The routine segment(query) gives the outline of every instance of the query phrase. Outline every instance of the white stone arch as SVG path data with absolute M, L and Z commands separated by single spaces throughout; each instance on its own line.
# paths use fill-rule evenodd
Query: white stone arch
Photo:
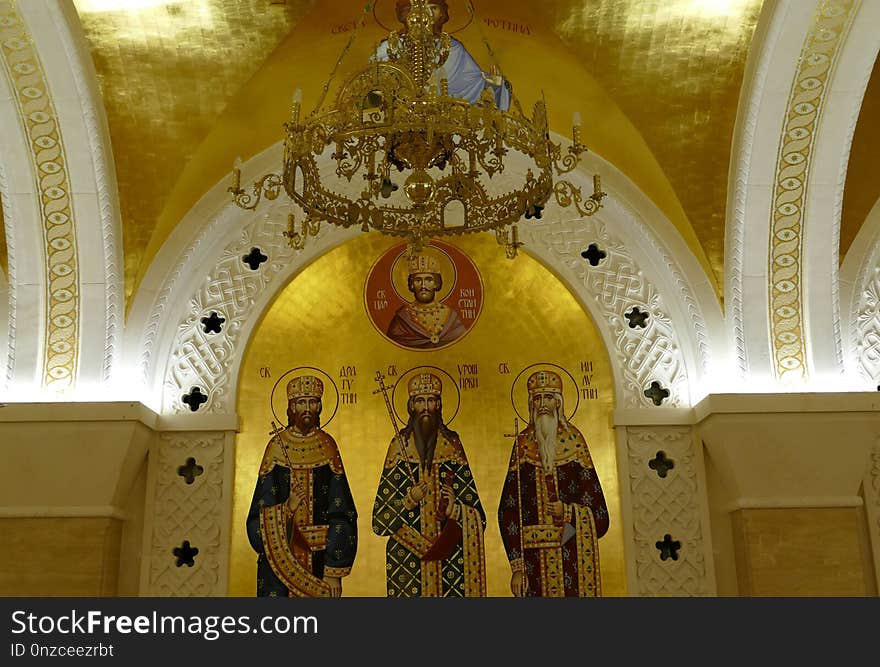
M 880 385 L 880 199 L 872 208 L 849 249 L 840 270 L 841 304 L 843 315 L 843 335 L 848 376 L 859 382 L 862 390 L 873 391 Z
M 151 265 L 131 310 L 125 358 L 144 390 L 146 402 L 164 414 L 188 414 L 190 409 L 180 400 L 195 385 L 210 397 L 200 413 L 233 414 L 239 367 L 253 327 L 277 294 L 302 267 L 333 247 L 361 233 L 325 225 L 317 238 L 310 239 L 304 251 L 291 251 L 282 236 L 289 204 L 282 200 L 263 203 L 255 214 L 232 207 L 225 182 L 219 183 L 201 199 L 170 236 Z M 598 324 L 612 359 L 619 407 L 655 409 L 642 393 L 654 379 L 673 392 L 664 407 L 688 407 L 705 393 L 705 380 L 715 366 L 712 349 L 724 349 L 721 311 L 707 278 L 675 229 L 622 174 L 596 156 L 589 156 L 583 167 L 585 172 L 601 171 L 609 197 L 601 214 L 583 220 L 563 219 L 549 206 L 547 221 L 539 225 L 524 222 L 520 227 L 528 251 L 559 274 Z M 282 147 L 276 144 L 244 165 L 243 183 L 278 168 Z M 579 253 L 596 241 L 608 247 L 609 257 L 593 271 Z M 651 313 L 647 330 L 629 329 L 623 314 L 635 304 Z M 249 270 L 240 259 L 252 247 L 260 247 L 270 259 L 256 271 Z M 214 310 L 226 319 L 222 334 L 204 334 L 200 320 Z M 587 192 L 591 186 L 587 173 L 579 172 L 573 177 Z
M 838 263 L 840 212 L 851 141 L 861 102 L 880 41 L 876 26 L 880 18 L 880 4 L 857 0 L 783 1 L 765 3 L 753 39 L 743 83 L 732 149 L 727 212 L 726 275 L 727 328 L 732 341 L 736 373 L 743 379 L 748 378 L 750 388 L 802 391 L 810 387 L 849 388 L 853 381 L 843 379 L 843 347 L 840 316 Z M 788 233 L 776 226 L 770 235 L 779 187 L 788 190 L 789 181 L 797 194 L 794 232 L 784 240 L 775 233 Z M 791 305 L 800 324 L 790 334 L 796 341 L 788 345 L 782 343 L 783 318 L 779 317 L 776 285 L 787 285 L 785 279 L 795 285 Z M 817 90 L 815 126 L 799 105 L 800 91 Z M 792 276 L 782 276 L 775 260 L 790 259 Z M 810 133 L 797 141 L 789 134 L 794 127 L 808 127 Z M 785 362 L 799 355 L 801 363 L 797 371 L 786 371 Z M 802 163 L 804 175 L 794 172 Z
M 8 199 L 4 209 L 10 258 L 9 345 L 6 379 L 17 400 L 55 395 L 59 391 L 67 398 L 89 398 L 113 396 L 112 378 L 121 354 L 123 303 L 121 231 L 115 173 L 103 105 L 91 58 L 74 5 L 64 0 L 36 0 L 18 3 L 0 2 L 7 37 L 17 45 L 10 53 L 28 52 L 29 71 L 21 69 L 23 60 L 12 54 L 3 61 L 6 76 L 0 76 L 0 120 L 4 129 L 0 183 Z M 57 136 L 52 159 L 35 147 L 39 126 L 51 124 Z M 53 354 L 66 355 L 69 361 L 62 361 L 67 375 L 60 389 L 52 383 Z M 49 206 L 40 207 L 41 198 L 54 199 L 56 191 L 64 204 L 62 211 L 67 223 L 53 217 Z M 34 120 L 22 100 L 44 99 L 46 119 Z M 54 308 L 62 301 L 70 304 L 63 314 L 69 324 L 61 325 Z M 58 286 L 56 276 L 69 276 L 68 285 Z M 68 300 L 57 296 L 61 287 L 72 295 Z

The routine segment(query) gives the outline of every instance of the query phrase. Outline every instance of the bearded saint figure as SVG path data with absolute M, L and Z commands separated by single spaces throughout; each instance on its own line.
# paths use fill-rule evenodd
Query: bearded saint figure
M 426 372 L 414 376 L 408 383 L 408 425 L 389 444 L 373 510 L 373 531 L 380 536 L 387 537 L 386 562 L 387 596 L 392 597 L 473 597 L 486 595 L 485 554 L 483 536 L 485 516 L 459 435 L 442 423 L 441 378 Z
M 264 453 L 246 524 L 249 540 L 257 555 L 257 595 L 271 597 L 339 597 L 342 592 L 342 579 L 350 573 L 357 549 L 357 514 L 337 444 L 320 426 L 323 386 L 319 377 L 304 375 L 289 381 L 287 388 L 289 426 L 271 437 Z
M 514 596 L 547 597 L 591 597 L 600 595 L 598 539 L 608 531 L 609 517 L 604 497 L 584 436 L 565 418 L 561 376 L 551 371 L 544 370 L 533 373 L 527 380 L 530 423 L 516 436 L 498 510 L 499 527 L 512 572 L 511 589 Z
M 450 37 L 450 51 L 444 63 L 440 64 L 437 70 L 437 79 L 447 79 L 450 97 L 461 98 L 473 104 L 482 101 L 484 90 L 488 92 L 498 108 L 503 111 L 508 111 L 511 101 L 511 86 L 501 75 L 497 68 L 493 66 L 490 72 L 484 72 L 460 41 Z M 446 0 L 427 0 L 433 17 L 433 33 L 439 37 L 444 26 L 449 20 L 448 5 Z M 399 21 L 403 26 L 402 32 L 407 31 L 407 20 L 412 9 L 412 0 L 396 0 L 396 14 Z M 387 40 L 380 44 L 374 57 L 380 61 L 388 61 L 388 44 Z
M 417 255 L 408 260 L 408 289 L 413 295 L 413 301 L 404 304 L 396 312 L 387 329 L 387 336 L 402 346 L 413 349 L 426 349 L 444 346 L 453 342 L 465 334 L 467 330 L 457 312 L 452 308 L 436 301 L 436 294 L 442 287 L 443 281 L 437 260 L 431 256 Z

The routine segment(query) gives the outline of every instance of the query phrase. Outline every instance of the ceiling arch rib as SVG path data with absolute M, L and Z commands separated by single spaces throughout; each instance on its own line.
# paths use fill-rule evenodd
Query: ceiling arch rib
M 739 374 L 768 389 L 797 392 L 813 386 L 827 389 L 844 389 L 848 382 L 842 378 L 836 247 L 843 182 L 852 131 L 872 61 L 867 59 L 868 52 L 876 49 L 876 36 L 872 33 L 877 5 L 856 0 L 823 0 L 819 2 L 782 1 L 765 5 L 752 53 L 738 116 L 730 181 L 727 282 L 729 289 L 728 328 L 733 339 Z
M 106 392 L 119 355 L 122 320 L 119 243 L 121 234 L 112 161 L 101 102 L 90 57 L 84 46 L 77 16 L 69 3 L 51 0 L 16 3 L 0 0 L 0 12 L 4 14 L 3 65 L 11 94 L 2 111 L 10 121 L 3 126 L 19 128 L 18 153 L 12 166 L 11 205 L 13 236 L 28 236 L 10 245 L 11 291 L 15 296 L 10 316 L 15 325 L 15 349 L 10 348 L 11 389 L 18 400 L 43 400 L 47 398 L 94 398 L 98 387 Z M 14 261 L 13 251 L 22 261 Z
M 6 362 L 0 374 L 5 399 L 13 386 L 17 393 L 39 393 L 43 351 L 42 331 L 45 327 L 45 311 L 46 277 L 41 216 L 29 147 L 30 141 L 21 118 L 19 95 L 11 67 L 16 65 L 9 59 L 23 48 L 21 18 L 12 3 L 4 1 L 0 3 L 0 17 L 6 25 L 0 32 L 3 44 L 0 48 L 0 126 L 4 129 L 0 143 L 0 198 L 3 206 L 8 260 L 8 331 L 3 333 L 7 339 Z
M 805 206 L 806 216 L 804 234 L 804 276 L 805 308 L 808 318 L 810 355 L 815 383 L 852 389 L 857 378 L 844 378 L 844 346 L 842 341 L 839 259 L 843 200 L 852 141 L 869 78 L 880 47 L 880 2 L 862 2 L 851 7 L 851 24 L 840 48 L 839 59 L 831 73 L 815 145 L 815 154 Z M 826 12 L 836 5 L 827 3 Z

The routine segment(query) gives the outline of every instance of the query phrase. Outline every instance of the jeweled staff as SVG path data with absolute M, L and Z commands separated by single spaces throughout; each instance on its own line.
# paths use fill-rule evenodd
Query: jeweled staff
M 525 573 L 525 548 L 523 532 L 522 503 L 521 469 L 520 462 L 518 437 L 519 433 L 519 418 L 515 416 L 515 425 L 512 437 L 515 438 L 513 451 L 514 457 L 514 464 L 516 471 L 517 483 L 518 533 L 520 541 L 520 554 L 523 568 L 521 574 L 525 581 L 522 596 L 526 598 L 528 591 L 528 579 Z M 511 434 L 505 434 L 505 437 L 511 437 Z
M 415 485 L 417 481 L 414 476 L 412 470 L 406 465 L 407 459 L 405 449 L 405 442 L 399 429 L 396 416 L 392 405 L 388 395 L 389 388 L 384 383 L 384 377 L 381 373 L 381 371 L 377 371 L 374 379 L 379 385 L 379 389 L 373 391 L 372 394 L 382 394 L 395 433 L 395 437 L 400 449 L 402 461 L 412 484 Z

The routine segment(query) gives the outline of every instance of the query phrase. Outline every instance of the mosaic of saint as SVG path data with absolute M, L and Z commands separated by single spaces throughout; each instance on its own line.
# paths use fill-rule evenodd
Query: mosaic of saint
M 478 270 L 465 253 L 451 245 L 438 241 L 433 241 L 420 251 L 410 251 L 404 243 L 392 248 L 379 259 L 370 272 L 365 286 L 365 304 L 370 320 L 380 333 L 395 344 L 410 350 L 429 350 L 447 347 L 462 338 L 476 322 L 483 305 L 483 286 Z
M 342 591 L 342 578 L 349 574 L 357 551 L 357 514 L 337 444 L 331 436 L 320 427 L 324 384 L 316 375 L 302 374 L 291 379 L 286 386 L 288 426 L 274 430 L 264 453 L 247 520 L 248 539 L 258 555 L 257 578 L 257 596 L 284 597 L 339 597 Z

